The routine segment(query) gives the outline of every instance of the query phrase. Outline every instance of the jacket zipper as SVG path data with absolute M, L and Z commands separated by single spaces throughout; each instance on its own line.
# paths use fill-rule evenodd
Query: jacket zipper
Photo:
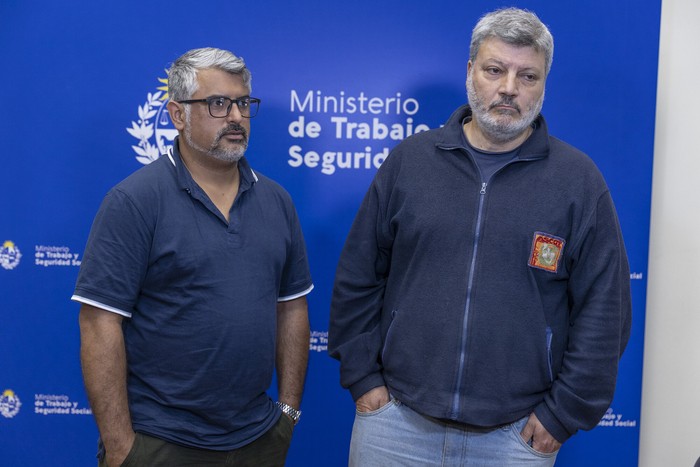
M 482 183 L 480 191 L 478 211 L 474 237 L 473 250 L 469 272 L 466 302 L 463 323 L 460 349 L 460 353 L 457 384 L 453 398 L 452 411 L 451 418 L 457 418 L 459 412 L 460 398 L 460 389 L 462 384 L 467 355 L 467 343 L 468 321 L 471 303 L 472 288 L 473 284 L 478 246 L 481 231 L 482 215 L 487 185 L 486 181 Z
M 551 327 L 547 326 L 546 331 L 546 339 L 547 357 L 548 371 L 549 375 L 550 383 L 553 382 L 553 374 L 552 347 L 553 333 Z
M 452 419 L 458 419 L 460 401 L 460 391 L 463 381 L 467 357 L 467 347 L 468 321 L 471 305 L 471 299 L 477 255 L 478 245 L 480 237 L 483 209 L 488 182 L 481 182 L 478 211 L 473 246 L 473 251 L 469 271 L 467 293 L 461 339 L 459 365 L 458 370 L 457 381 L 453 398 L 451 414 Z M 504 168 L 517 162 L 527 162 L 537 160 L 541 158 L 531 156 L 511 161 L 503 166 L 491 175 L 490 182 L 497 173 L 501 172 Z M 441 149 L 452 150 L 457 149 L 464 150 L 466 149 L 459 146 L 452 147 L 446 146 Z M 480 173 L 477 168 L 477 173 Z

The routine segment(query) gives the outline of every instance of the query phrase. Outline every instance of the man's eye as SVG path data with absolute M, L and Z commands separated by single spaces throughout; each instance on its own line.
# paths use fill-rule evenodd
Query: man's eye
M 211 103 L 209 104 L 215 107 L 224 107 L 228 104 L 226 104 L 226 99 L 224 98 L 214 98 L 216 99 L 212 99 Z
M 242 99 L 238 101 L 238 107 L 241 108 L 248 108 L 250 105 L 250 100 L 248 99 Z

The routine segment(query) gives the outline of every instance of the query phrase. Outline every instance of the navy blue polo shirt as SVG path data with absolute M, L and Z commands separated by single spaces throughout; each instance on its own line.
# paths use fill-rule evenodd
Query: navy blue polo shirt
M 229 450 L 248 444 L 268 430 L 279 418 L 279 411 L 266 393 L 271 383 L 275 361 L 276 303 L 305 295 L 313 288 L 300 224 L 289 194 L 274 181 L 253 172 L 244 157 L 239 163 L 240 189 L 227 221 L 195 182 L 180 159 L 176 140 L 174 152 L 135 172 L 108 192 L 94 220 L 72 299 L 126 316 L 123 326 L 128 365 L 128 396 L 134 430 L 180 444 L 214 450 Z

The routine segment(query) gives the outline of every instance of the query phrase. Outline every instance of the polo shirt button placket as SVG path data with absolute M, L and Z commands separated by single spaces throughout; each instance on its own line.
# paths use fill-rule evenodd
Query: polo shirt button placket
M 241 242 L 240 233 L 240 221 L 237 215 L 233 213 L 231 213 L 229 222 L 227 243 L 233 247 L 240 247 Z

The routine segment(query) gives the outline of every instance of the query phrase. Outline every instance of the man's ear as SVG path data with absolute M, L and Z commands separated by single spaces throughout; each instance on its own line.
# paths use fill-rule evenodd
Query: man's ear
M 170 116 L 170 118 L 173 124 L 178 131 L 183 131 L 185 127 L 185 113 L 183 105 L 175 101 L 170 100 L 167 104 L 167 110 Z
M 467 64 L 467 80 L 473 66 L 473 64 L 471 60 L 469 60 Z

